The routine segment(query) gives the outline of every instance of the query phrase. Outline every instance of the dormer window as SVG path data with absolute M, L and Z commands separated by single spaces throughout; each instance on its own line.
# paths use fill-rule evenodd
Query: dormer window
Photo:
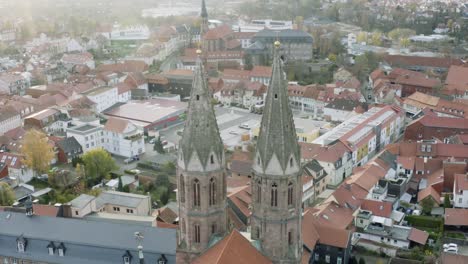
M 52 242 L 51 241 L 47 247 L 48 251 L 49 256 L 50 255 L 54 255 L 55 247 L 54 243 Z
M 157 264 L 167 264 L 167 259 L 163 253 L 159 259 L 158 258 Z
M 58 253 L 58 255 L 61 257 L 63 257 L 65 254 L 66 249 L 63 243 L 59 243 L 61 244 L 57 247 Z
M 26 248 L 27 242 L 27 240 L 23 237 L 22 236 L 17 239 L 17 252 L 22 253 L 24 253 Z
M 122 256 L 123 262 L 123 264 L 130 264 L 131 262 L 132 256 L 129 251 L 126 251 L 124 255 Z

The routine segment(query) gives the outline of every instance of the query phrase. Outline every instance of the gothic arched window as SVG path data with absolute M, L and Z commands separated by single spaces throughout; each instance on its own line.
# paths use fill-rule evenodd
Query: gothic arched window
M 200 243 L 201 238 L 200 235 L 200 226 L 199 224 L 195 224 L 194 227 L 194 242 L 196 243 Z
M 214 156 L 212 155 L 210 155 L 210 163 L 213 164 L 214 164 Z
M 261 181 L 259 180 L 257 183 L 257 202 L 260 203 L 261 203 L 262 191 Z
M 199 207 L 200 205 L 200 183 L 198 179 L 195 179 L 193 185 L 193 200 L 194 206 Z
M 185 201 L 185 184 L 184 179 L 182 173 L 180 176 L 180 181 L 179 181 L 180 183 L 178 192 L 180 196 L 180 200 L 183 204 Z
M 216 183 L 214 179 L 215 178 L 211 178 L 209 184 L 209 204 L 210 206 L 215 204 L 216 188 Z
M 291 182 L 289 182 L 288 187 L 288 205 L 292 205 L 293 203 L 293 191 L 294 191 L 293 187 L 293 183 Z
M 278 195 L 277 197 L 278 192 L 277 187 L 278 187 L 276 183 L 273 183 L 271 187 L 271 206 L 276 207 L 278 203 L 277 204 L 278 199 L 277 201 Z

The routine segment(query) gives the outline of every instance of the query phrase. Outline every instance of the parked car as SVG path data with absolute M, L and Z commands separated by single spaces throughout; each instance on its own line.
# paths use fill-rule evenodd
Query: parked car
M 450 243 L 448 244 L 444 244 L 443 247 L 445 249 L 447 249 L 451 247 L 456 248 L 458 248 L 458 245 L 454 243 Z
M 250 130 L 251 129 L 249 125 L 245 123 L 240 125 L 239 124 L 239 128 Z
M 236 135 L 238 135 L 238 132 L 237 132 L 233 130 L 229 131 L 229 134 Z
M 132 158 L 128 158 L 123 161 L 125 162 L 123 163 L 128 164 L 134 161 L 134 159 Z
M 154 144 L 156 142 L 156 138 L 152 138 L 149 142 L 150 144 Z
M 447 253 L 458 254 L 458 248 L 456 247 L 449 247 L 446 249 L 444 249 L 444 252 Z
M 133 173 L 135 174 L 137 174 L 141 173 L 141 171 L 137 169 L 133 169 L 129 171 Z

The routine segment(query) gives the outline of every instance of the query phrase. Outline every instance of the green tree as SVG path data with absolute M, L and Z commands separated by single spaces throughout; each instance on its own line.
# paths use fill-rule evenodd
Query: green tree
M 435 205 L 435 203 L 432 197 L 427 197 L 421 201 L 421 205 L 423 212 L 423 213 L 427 215 L 431 213 L 431 211 Z
M 109 177 L 111 171 L 117 168 L 114 160 L 108 152 L 102 149 L 93 149 L 84 154 L 82 158 L 85 166 L 85 177 L 87 185 L 91 186 L 100 182 L 104 179 Z
M 119 192 L 123 191 L 123 186 L 124 188 L 121 176 L 119 176 L 118 179 L 118 184 L 117 191 L 121 191 Z
M 167 204 L 169 200 L 170 197 L 168 189 L 166 189 L 161 193 L 160 198 L 160 200 L 163 205 Z
M 366 262 L 364 258 L 360 258 L 359 263 L 360 264 L 366 264 Z
M 451 206 L 450 197 L 448 193 L 446 193 L 444 197 L 444 208 L 451 208 Z
M 352 256 L 349 262 L 349 264 L 358 264 L 358 262 L 355 256 Z
M 157 151 L 158 153 L 163 154 L 165 153 L 164 147 L 163 145 L 160 137 L 158 137 L 158 138 L 155 142 L 153 148 L 153 150 Z
M 0 205 L 3 206 L 10 206 L 14 203 L 15 199 L 15 197 L 14 193 L 12 189 L 8 184 L 4 182 L 0 182 Z

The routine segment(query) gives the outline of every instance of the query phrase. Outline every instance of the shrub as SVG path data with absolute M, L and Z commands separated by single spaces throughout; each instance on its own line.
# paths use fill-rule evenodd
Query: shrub
M 426 216 L 409 215 L 405 217 L 405 220 L 412 226 L 420 227 L 424 227 L 438 229 L 443 228 L 443 219 L 441 218 L 437 218 Z

